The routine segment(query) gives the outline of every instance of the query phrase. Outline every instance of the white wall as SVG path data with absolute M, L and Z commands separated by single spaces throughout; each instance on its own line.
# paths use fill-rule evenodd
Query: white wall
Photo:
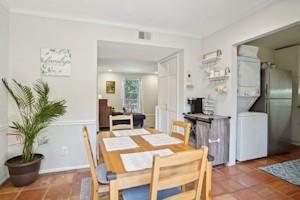
M 7 159 L 7 127 L 8 123 L 7 122 L 8 108 L 7 110 L 8 104 L 7 93 L 1 81 L 0 86 L 0 184 L 5 180 L 7 176 L 6 167 L 4 167 L 4 163 Z M 9 14 L 6 8 L 3 7 L 1 3 L 0 4 L 0 45 L 0 78 L 7 78 L 8 62 L 9 40 Z
M 259 58 L 261 62 L 270 62 L 275 63 L 275 59 L 274 55 L 275 57 L 274 53 L 275 53 L 273 49 L 266 48 L 264 47 L 260 47 L 258 53 L 258 58 Z
M 72 57 L 72 73 L 71 77 L 42 77 L 50 84 L 52 98 L 66 99 L 68 108 L 65 116 L 59 119 L 59 121 L 47 129 L 44 134 L 48 136 L 50 140 L 47 145 L 40 147 L 39 151 L 45 154 L 46 157 L 42 167 L 45 170 L 49 171 L 79 167 L 88 163 L 85 154 L 82 140 L 80 124 L 87 123 L 91 136 L 92 144 L 95 144 L 97 105 L 97 40 L 105 40 L 145 44 L 183 49 L 184 51 L 184 63 L 185 69 L 181 68 L 181 73 L 188 69 L 198 74 L 199 58 L 201 47 L 201 40 L 158 33 L 153 33 L 152 41 L 142 41 L 137 39 L 137 30 L 114 27 L 96 24 L 54 19 L 11 13 L 10 36 L 9 78 L 14 78 L 26 84 L 30 83 L 41 77 L 40 71 L 40 47 L 67 48 L 71 49 Z M 181 100 L 181 112 L 186 102 L 184 98 L 198 92 L 197 90 L 184 91 L 184 84 L 180 84 Z M 9 114 L 9 120 L 16 119 L 16 114 L 15 107 L 10 99 Z M 68 147 L 68 156 L 61 156 L 61 147 Z M 16 146 L 12 145 L 9 150 L 11 156 L 17 154 Z M 182 83 L 184 78 L 182 75 L 181 79 Z
M 218 96 L 216 104 L 216 113 L 223 115 L 231 115 L 230 148 L 230 164 L 235 164 L 236 144 L 236 123 L 237 101 L 237 86 L 236 51 L 233 47 L 233 45 L 259 36 L 269 32 L 300 21 L 300 0 L 287 0 L 283 1 L 277 1 L 258 12 L 209 36 L 202 39 L 202 53 L 209 52 L 217 49 L 221 49 L 223 53 L 222 60 L 218 63 L 217 67 L 221 68 L 226 66 L 230 66 L 232 74 L 231 78 L 228 81 L 228 87 L 229 91 L 227 95 Z M 213 93 L 213 88 L 208 85 L 207 81 L 203 78 L 203 84 L 207 86 L 207 90 Z M 201 93 L 205 94 L 208 91 L 202 90 Z
M 157 71 L 157 62 L 149 61 L 137 60 L 129 59 L 109 58 L 98 58 L 98 71 L 108 72 L 106 71 L 111 70 L 114 72 L 131 73 L 153 73 Z
M 275 63 L 278 68 L 282 69 L 286 69 L 292 71 L 293 94 L 292 113 L 292 143 L 299 145 L 300 145 L 300 129 L 299 131 L 300 125 L 300 109 L 298 108 L 299 102 L 298 94 L 299 82 L 298 83 L 300 70 L 299 71 L 300 65 L 300 46 L 293 46 L 295 47 L 291 47 L 282 49 L 275 51 Z
M 98 88 L 99 94 L 101 94 L 103 99 L 108 99 L 109 106 L 115 107 L 118 111 L 122 111 L 122 81 L 125 79 L 140 79 L 142 82 L 142 113 L 146 115 L 145 125 L 148 126 L 154 127 L 155 123 L 155 107 L 157 104 L 158 97 L 157 96 L 157 92 L 158 88 L 157 81 L 158 80 L 157 75 L 149 74 L 140 74 L 122 73 L 100 72 L 98 74 Z M 106 81 L 116 81 L 116 89 L 115 94 L 106 94 Z

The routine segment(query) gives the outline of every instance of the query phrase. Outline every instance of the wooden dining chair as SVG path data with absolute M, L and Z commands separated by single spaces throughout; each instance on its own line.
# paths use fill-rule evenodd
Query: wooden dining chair
M 116 130 L 133 129 L 133 115 L 118 115 L 114 116 L 110 115 L 110 131 Z M 118 124 L 114 125 L 113 121 L 129 121 L 129 124 Z
M 150 186 L 144 186 L 128 189 L 123 191 L 122 194 L 124 200 L 148 200 L 146 199 L 155 200 L 160 200 L 164 199 L 175 200 L 200 200 L 202 192 L 203 183 L 206 169 L 207 161 L 208 147 L 203 147 L 196 150 L 185 151 L 166 156 L 161 157 L 156 155 L 153 162 L 151 183 Z M 194 188 L 186 191 L 181 191 L 179 187 L 185 185 L 189 183 L 195 183 Z
M 187 145 L 189 144 L 189 140 L 191 129 L 191 123 L 184 122 L 180 121 L 172 121 L 171 134 L 172 137 L 175 137 L 185 142 L 183 143 Z M 179 128 L 183 129 L 183 133 L 178 132 L 178 129 L 181 129 Z
M 109 183 L 106 177 L 107 172 L 106 168 L 104 164 L 101 164 L 96 167 L 94 160 L 93 154 L 90 141 L 89 139 L 89 135 L 88 130 L 86 126 L 83 126 L 82 130 L 84 141 L 84 143 L 87 155 L 90 168 L 92 182 L 91 197 L 92 200 L 99 200 L 99 193 L 102 193 L 109 192 Z

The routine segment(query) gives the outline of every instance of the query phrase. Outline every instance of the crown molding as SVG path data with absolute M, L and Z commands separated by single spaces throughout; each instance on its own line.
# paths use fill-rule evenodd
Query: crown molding
M 0 6 L 2 6 L 5 10 L 9 11 L 10 10 L 9 3 L 8 4 L 7 0 L 0 0 Z
M 68 15 L 63 15 L 49 12 L 33 11 L 35 10 L 16 8 L 11 8 L 10 11 L 11 13 L 24 15 L 31 16 L 47 18 L 53 19 L 70 21 L 87 23 L 115 27 L 145 31 L 150 31 L 148 32 L 167 34 L 182 37 L 197 39 L 201 39 L 202 37 L 196 34 L 192 34 L 184 32 L 182 32 L 170 31 L 158 28 L 143 26 L 138 25 L 134 24 L 130 24 L 115 22 L 103 20 L 93 19 L 89 18 L 79 17 Z

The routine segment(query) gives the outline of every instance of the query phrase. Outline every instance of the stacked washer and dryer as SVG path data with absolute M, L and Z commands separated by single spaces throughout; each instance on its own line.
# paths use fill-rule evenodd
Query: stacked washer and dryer
M 268 156 L 267 155 L 268 143 L 268 117 L 266 113 L 258 112 L 250 112 L 249 110 L 260 96 L 261 94 L 261 63 L 257 56 L 251 56 L 253 57 L 245 56 L 238 56 L 237 64 L 238 68 L 238 97 L 237 102 L 238 106 L 237 125 L 237 154 L 236 159 L 239 161 L 244 161 Z M 247 49 L 247 46 L 242 47 Z

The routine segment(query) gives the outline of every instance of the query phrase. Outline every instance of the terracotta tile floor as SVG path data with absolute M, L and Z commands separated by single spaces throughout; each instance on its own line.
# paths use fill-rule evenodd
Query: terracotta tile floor
M 294 148 L 290 154 L 286 154 L 239 163 L 237 165 L 230 167 L 216 167 L 213 171 L 213 189 L 212 194 L 214 200 L 300 200 L 300 187 L 291 184 L 259 170 L 258 167 L 259 167 L 285 161 L 300 158 L 300 148 Z M 88 169 L 83 169 L 59 173 L 42 174 L 36 182 L 29 186 L 19 188 L 13 187 L 9 181 L 5 182 L 0 188 L 0 200 L 79 200 L 81 179 L 90 176 Z

